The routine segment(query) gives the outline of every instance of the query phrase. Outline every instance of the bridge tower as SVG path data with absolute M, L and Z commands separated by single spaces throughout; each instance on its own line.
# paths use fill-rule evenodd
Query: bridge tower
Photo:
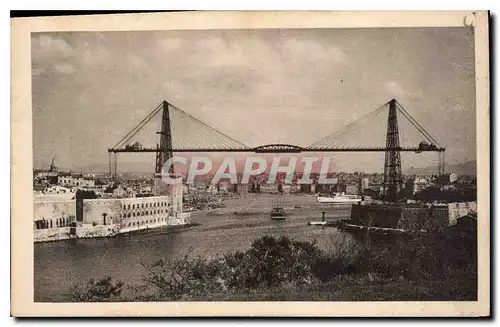
M 402 178 L 401 163 L 400 148 L 398 124 L 396 102 L 393 98 L 389 103 L 389 109 L 387 130 L 386 143 L 384 174 L 384 182 L 383 187 L 384 201 L 393 202 L 398 202 L 398 194 L 402 188 Z
M 160 134 L 160 141 L 159 148 L 157 144 L 158 151 L 156 153 L 156 164 L 155 173 L 161 175 L 165 162 L 169 159 L 173 157 L 172 146 L 172 138 L 170 118 L 169 111 L 169 105 L 167 101 L 163 101 L 162 106 L 162 114 L 161 131 L 157 133 Z M 173 164 L 169 169 L 169 173 L 174 173 Z
M 172 185 L 167 183 L 163 178 L 164 171 L 163 171 L 165 162 L 169 159 L 173 157 L 172 144 L 172 137 L 170 116 L 169 109 L 169 103 L 166 101 L 162 101 L 162 112 L 161 131 L 157 132 L 160 136 L 160 142 L 157 146 L 156 151 L 156 161 L 154 179 L 154 186 L 153 193 L 157 196 L 162 196 L 167 195 L 172 196 L 172 200 L 174 204 L 175 193 L 178 188 L 182 189 L 182 185 Z M 168 174 L 173 174 L 174 170 L 173 165 L 169 167 Z

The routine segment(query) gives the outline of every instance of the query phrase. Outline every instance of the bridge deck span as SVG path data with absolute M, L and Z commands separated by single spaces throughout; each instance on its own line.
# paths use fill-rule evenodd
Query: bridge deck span
M 313 152 L 384 152 L 394 150 L 402 152 L 444 152 L 445 148 L 426 149 L 412 148 L 398 148 L 394 149 L 386 148 L 334 148 L 336 149 L 328 148 L 308 148 L 296 149 L 298 148 L 290 149 L 271 149 L 243 148 L 240 149 L 236 148 L 232 149 L 224 148 L 217 149 L 209 148 L 205 149 L 199 148 L 185 149 L 187 148 L 179 149 L 171 148 L 166 151 L 179 152 L 236 152 L 259 153 L 290 153 Z M 156 148 L 144 148 L 142 149 L 108 149 L 108 152 L 113 153 L 141 152 L 150 153 L 158 152 L 163 150 Z

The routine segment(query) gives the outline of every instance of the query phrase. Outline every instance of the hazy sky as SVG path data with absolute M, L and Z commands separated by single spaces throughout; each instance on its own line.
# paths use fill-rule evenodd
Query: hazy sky
M 247 30 L 75 33 L 45 33 L 32 35 L 34 166 L 47 168 L 54 155 L 59 167 L 77 169 L 94 164 L 107 163 L 107 149 L 119 140 L 149 111 L 165 99 L 217 129 L 250 146 L 281 142 L 306 146 L 362 116 L 394 97 L 446 148 L 446 163 L 458 163 L 476 159 L 474 63 L 473 32 L 467 28 L 415 29 L 386 29 Z M 350 154 L 335 155 L 340 168 L 370 171 L 383 169 L 383 154 Z M 437 154 L 403 155 L 403 167 L 435 165 Z M 135 160 L 153 161 L 153 154 L 147 154 L 136 160 L 134 155 L 122 155 L 124 161 Z M 359 136 L 359 140 L 373 138 L 367 134 Z M 378 133 L 384 138 L 382 127 Z

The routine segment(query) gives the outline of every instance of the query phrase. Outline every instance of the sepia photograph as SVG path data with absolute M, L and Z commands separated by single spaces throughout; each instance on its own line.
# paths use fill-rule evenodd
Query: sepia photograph
M 24 235 L 22 255 L 32 277 L 30 290 L 33 304 L 63 305 L 96 303 L 191 304 L 211 302 L 240 304 L 292 302 L 317 303 L 360 303 L 417 302 L 432 305 L 486 301 L 485 313 L 489 308 L 489 242 L 489 133 L 489 97 L 488 81 L 478 84 L 488 71 L 488 61 L 479 73 L 478 62 L 488 56 L 488 42 L 478 55 L 478 22 L 487 24 L 487 13 L 463 13 L 462 26 L 318 26 L 226 26 L 209 28 L 158 28 L 107 30 L 60 28 L 41 29 L 34 23 L 23 44 L 31 50 L 22 70 L 28 72 L 24 118 L 31 134 L 22 141 L 32 162 L 23 162 L 23 189 L 13 190 L 13 201 L 32 199 L 21 217 L 13 208 L 18 230 Z M 478 315 L 466 310 L 455 315 Z

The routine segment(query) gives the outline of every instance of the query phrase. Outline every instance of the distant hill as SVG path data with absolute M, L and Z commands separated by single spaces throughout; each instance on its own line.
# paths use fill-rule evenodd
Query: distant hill
M 154 164 L 148 163 L 125 162 L 118 160 L 118 171 L 121 172 L 150 173 L 154 173 Z M 97 163 L 74 169 L 75 172 L 79 172 L 81 171 L 85 172 L 100 173 L 109 172 L 109 163 Z
M 477 171 L 477 164 L 475 160 L 471 161 L 468 161 L 464 163 L 460 164 L 445 165 L 445 173 L 455 173 L 461 175 L 476 175 Z M 414 168 L 406 169 L 403 173 L 407 175 L 430 175 L 435 174 L 438 170 L 437 166 L 429 166 L 431 167 Z
M 121 172 L 148 173 L 153 173 L 155 168 L 154 162 L 129 162 L 122 160 L 118 160 L 118 171 Z M 109 172 L 109 163 L 97 163 L 78 168 L 74 171 L 93 172 L 95 173 L 100 172 Z M 244 157 L 236 157 L 235 162 L 236 170 L 239 172 L 243 172 L 245 166 L 246 158 Z M 223 159 L 217 158 L 212 158 L 212 164 L 213 164 L 211 173 L 215 173 L 221 164 Z M 265 159 L 267 163 L 267 170 L 269 170 L 272 164 L 273 155 L 261 155 L 260 157 Z M 304 167 L 304 163 L 299 160 L 296 166 L 296 171 L 303 171 Z M 175 171 L 185 171 L 186 167 L 179 166 Z M 287 159 L 283 157 L 282 166 L 288 163 Z M 319 172 L 319 167 L 314 167 L 313 172 Z
M 154 163 L 148 162 L 144 163 L 134 162 L 118 161 L 118 171 L 121 172 L 149 173 L 154 173 Z M 476 161 L 474 160 L 459 164 L 446 165 L 444 170 L 448 173 L 456 173 L 460 175 L 475 175 L 477 170 Z M 430 166 L 426 167 L 411 168 L 403 171 L 404 175 L 429 175 L 436 174 L 438 170 L 437 166 Z M 106 163 L 100 163 L 98 164 L 94 164 L 82 167 L 82 172 L 109 172 L 109 165 Z M 245 164 L 245 160 L 241 158 L 236 158 L 236 167 L 238 172 L 242 172 Z M 214 160 L 213 163 L 212 173 L 214 173 L 221 163 L 221 160 Z M 299 161 L 296 167 L 296 171 L 303 171 L 303 163 Z M 271 156 L 266 156 L 268 170 L 271 165 L 272 161 Z M 286 164 L 287 160 L 284 159 L 282 164 Z M 81 169 L 75 169 L 78 173 Z M 317 172 L 317 169 L 313 169 L 313 172 Z M 182 168 L 177 170 L 179 171 L 183 170 Z

